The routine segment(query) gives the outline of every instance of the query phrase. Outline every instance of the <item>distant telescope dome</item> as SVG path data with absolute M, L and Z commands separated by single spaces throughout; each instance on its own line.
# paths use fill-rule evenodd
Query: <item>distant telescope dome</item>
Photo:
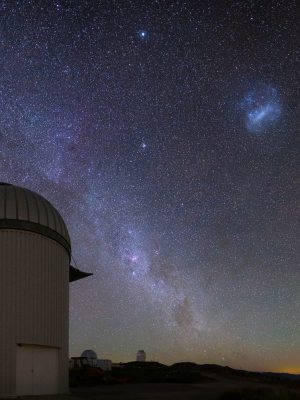
M 94 359 L 97 360 L 98 358 L 98 357 L 95 351 L 89 349 L 82 352 L 81 357 L 85 357 L 89 359 L 94 360 Z
M 69 234 L 63 219 L 55 207 L 48 202 L 45 198 L 38 194 L 27 189 L 6 183 L 0 182 L 0 229 L 14 229 L 35 232 L 54 240 L 64 246 L 70 255 L 71 249 L 71 244 Z
M 146 354 L 144 350 L 138 350 L 136 358 L 136 361 L 141 362 L 145 362 L 146 360 Z

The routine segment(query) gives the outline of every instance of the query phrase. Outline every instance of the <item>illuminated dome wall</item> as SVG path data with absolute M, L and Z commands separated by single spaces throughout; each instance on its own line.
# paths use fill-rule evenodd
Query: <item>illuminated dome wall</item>
M 68 330 L 69 308 L 69 281 L 71 246 L 68 232 L 65 223 L 56 209 L 43 197 L 26 189 L 7 184 L 1 183 L 0 188 L 0 354 L 0 397 L 13 397 L 21 395 L 30 395 L 68 393 Z

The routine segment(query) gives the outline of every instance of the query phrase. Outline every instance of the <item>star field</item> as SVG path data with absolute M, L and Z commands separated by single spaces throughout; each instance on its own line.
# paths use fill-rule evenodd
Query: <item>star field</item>
M 110 358 L 117 362 L 133 360 L 138 349 L 144 349 L 148 358 L 166 363 L 181 361 L 222 364 L 243 369 L 300 372 L 299 319 L 300 294 L 299 191 L 300 152 L 299 133 L 299 38 L 296 1 L 232 1 L 225 5 L 210 1 L 49 1 L 1 1 L 0 6 L 0 151 L 1 179 L 37 191 L 54 204 L 65 220 L 71 236 L 74 261 L 78 267 L 95 275 L 70 285 L 70 354 L 77 356 L 86 348 L 94 349 L 100 358 Z

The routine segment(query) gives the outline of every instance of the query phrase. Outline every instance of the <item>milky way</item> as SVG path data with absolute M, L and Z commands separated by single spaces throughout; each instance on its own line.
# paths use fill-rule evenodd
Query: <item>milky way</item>
M 258 2 L 232 1 L 226 6 L 212 2 L 170 1 L 51 1 L 2 1 L 0 5 L 0 149 L 1 179 L 37 191 L 52 202 L 66 221 L 72 241 L 73 264 L 95 275 L 71 285 L 70 353 L 77 356 L 86 348 L 93 348 L 100 357 L 121 361 L 134 360 L 137 349 L 144 349 L 148 358 L 167 363 L 186 360 L 202 363 L 215 363 L 250 369 L 300 371 L 299 322 L 300 291 L 299 244 L 299 99 L 297 91 L 299 80 L 296 2 Z

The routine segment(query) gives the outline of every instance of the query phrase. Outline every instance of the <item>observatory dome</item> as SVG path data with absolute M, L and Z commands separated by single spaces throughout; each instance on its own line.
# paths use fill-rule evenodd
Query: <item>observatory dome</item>
M 0 229 L 17 229 L 39 233 L 56 241 L 65 247 L 70 255 L 71 249 L 70 237 L 64 221 L 58 211 L 42 196 L 34 192 L 24 188 L 5 183 L 0 183 Z
M 88 350 L 83 351 L 81 355 L 81 357 L 85 357 L 89 359 L 96 359 L 96 361 L 98 357 L 97 356 L 96 352 L 92 350 L 88 349 Z

